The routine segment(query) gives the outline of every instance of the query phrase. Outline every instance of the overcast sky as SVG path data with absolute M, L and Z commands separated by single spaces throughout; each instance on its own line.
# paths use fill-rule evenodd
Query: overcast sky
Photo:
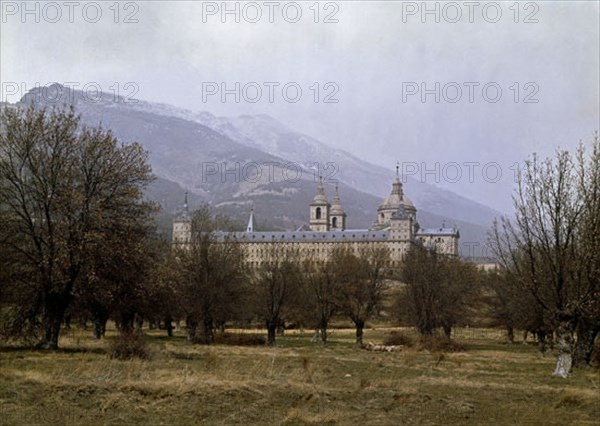
M 37 83 L 96 82 L 106 92 L 117 83 L 126 97 L 125 83 L 134 81 L 139 89 L 134 97 L 222 115 L 268 113 L 294 128 L 376 163 L 393 168 L 398 161 L 434 169 L 439 162 L 439 185 L 502 210 L 509 210 L 513 171 L 509 168 L 535 151 L 550 156 L 556 147 L 573 148 L 580 139 L 589 140 L 599 125 L 599 2 L 528 2 L 514 6 L 512 2 L 481 2 L 470 10 L 466 3 L 426 3 L 431 10 L 439 9 L 439 24 L 434 13 L 422 15 L 422 2 L 322 2 L 317 9 L 312 2 L 292 4 L 281 2 L 272 9 L 262 2 L 250 4 L 230 2 L 227 7 L 240 10 L 239 24 L 234 14 L 221 15 L 222 2 L 121 2 L 117 17 L 112 2 L 97 3 L 103 15 L 95 24 L 96 7 L 84 2 L 71 11 L 60 2 L 60 20 L 54 8 L 40 5 L 37 18 L 34 2 L 27 3 L 34 12 L 23 17 L 22 2 L 3 2 L 0 26 L 2 99 L 15 102 L 18 95 L 7 96 L 6 84 L 16 82 L 28 89 Z M 209 95 L 207 83 L 226 83 L 228 88 L 247 85 L 238 104 L 230 94 L 222 103 L 220 93 Z M 495 162 L 502 168 L 502 177 L 497 183 L 493 166 L 482 176 L 483 165 Z M 466 161 L 479 163 L 470 183 Z M 457 179 L 454 167 L 443 166 L 450 161 L 461 165 L 462 177 Z M 298 102 L 291 102 L 297 86 L 303 91 Z M 268 83 L 275 83 L 272 103 L 269 99 Z M 256 85 L 263 87 L 260 101 L 251 103 L 257 96 Z M 422 103 L 422 82 L 430 92 Z M 424 177 L 434 184 L 435 172 Z M 440 102 L 434 102 L 438 81 Z M 281 89 L 288 84 L 287 101 Z M 295 23 L 298 10 L 303 14 Z

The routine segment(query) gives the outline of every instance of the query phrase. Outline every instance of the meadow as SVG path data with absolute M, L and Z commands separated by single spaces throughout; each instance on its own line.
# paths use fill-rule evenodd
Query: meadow
M 287 332 L 285 336 L 278 336 L 276 347 L 215 345 L 206 346 L 187 343 L 183 331 L 168 339 L 162 330 L 146 330 L 151 359 L 113 360 L 107 355 L 114 330 L 109 330 L 105 339 L 99 341 L 92 338 L 90 332 L 74 328 L 62 337 L 59 351 L 37 351 L 4 344 L 0 349 L 0 425 L 35 424 L 112 425 L 116 424 L 299 425 L 325 424 L 329 425 L 470 424 L 565 424 L 597 425 L 600 418 L 600 369 L 577 370 L 568 380 L 552 377 L 555 353 L 540 355 L 535 344 L 506 344 L 497 330 L 459 330 L 456 340 L 464 346 L 464 351 L 451 353 L 418 351 L 408 348 L 398 352 L 373 352 L 354 348 L 352 329 L 332 329 L 328 346 L 311 342 L 311 333 Z M 365 329 L 365 341 L 381 342 L 391 328 Z

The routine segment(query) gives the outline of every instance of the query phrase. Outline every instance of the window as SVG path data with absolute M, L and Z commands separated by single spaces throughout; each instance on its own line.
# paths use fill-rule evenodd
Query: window
M 333 228 L 337 228 L 337 217 L 333 217 L 332 222 L 332 226 Z
M 317 219 L 321 219 L 321 208 L 319 207 L 317 207 L 315 212 L 316 218 Z

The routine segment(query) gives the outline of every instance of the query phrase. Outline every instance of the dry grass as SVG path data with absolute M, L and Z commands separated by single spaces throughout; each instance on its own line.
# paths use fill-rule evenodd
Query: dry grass
M 116 359 L 125 360 L 137 358 L 144 359 L 150 359 L 150 354 L 147 346 L 145 334 L 137 333 L 124 333 L 126 334 L 121 334 L 115 337 L 112 342 L 109 351 L 109 355 L 111 359 Z
M 263 335 L 242 333 L 225 333 L 223 334 L 216 334 L 214 339 L 214 343 L 218 344 L 240 346 L 261 346 L 266 344 L 267 339 Z
M 493 340 L 464 340 L 465 352 L 423 352 L 410 349 L 394 353 L 364 351 L 353 348 L 353 330 L 336 330 L 328 347 L 310 343 L 311 333 L 296 333 L 278 339 L 278 347 L 213 345 L 209 347 L 187 343 L 182 333 L 169 339 L 154 331 L 147 340 L 153 357 L 149 360 L 111 360 L 108 355 L 112 335 L 105 341 L 96 341 L 79 330 L 61 341 L 63 349 L 56 352 L 41 352 L 5 347 L 0 351 L 0 424 L 246 424 L 366 424 L 370 425 L 425 424 L 597 424 L 599 413 L 600 378 L 597 370 L 578 371 L 568 380 L 551 377 L 554 358 L 539 356 L 534 345 L 509 345 Z M 365 340 L 382 341 L 390 330 L 366 330 Z

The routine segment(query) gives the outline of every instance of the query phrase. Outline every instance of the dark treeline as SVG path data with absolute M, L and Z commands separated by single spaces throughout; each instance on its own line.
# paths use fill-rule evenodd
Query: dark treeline
M 345 321 L 356 329 L 356 346 L 363 347 L 363 331 L 368 321 L 381 317 L 414 327 L 424 337 L 440 332 L 450 339 L 453 327 L 477 323 L 504 327 L 511 342 L 517 329 L 535 333 L 543 351 L 556 334 L 559 353 L 558 374 L 570 371 L 572 361 L 564 356 L 575 353 L 576 366 L 589 364 L 599 319 L 598 294 L 598 219 L 598 138 L 590 158 L 581 151 L 575 159 L 561 152 L 556 163 L 528 163 L 515 198 L 516 220 L 502 219 L 491 234 L 500 262 L 500 269 L 486 274 L 470 263 L 413 245 L 402 265 L 393 267 L 387 248 L 356 249 L 343 243 L 325 260 L 301 258 L 294 250 L 275 245 L 263 254 L 261 264 L 250 267 L 242 247 L 216 231 L 235 230 L 228 218 L 213 214 L 207 205 L 197 210 L 191 219 L 192 239 L 186 247 L 175 248 L 160 238 L 153 219 L 159 208 L 143 199 L 144 188 L 152 179 L 147 153 L 136 143 L 119 143 L 109 130 L 84 127 L 73 111 L 30 110 L 4 109 L 0 121 L 0 331 L 4 338 L 29 341 L 41 348 L 58 348 L 61 329 L 73 323 L 92 324 L 91 334 L 102 339 L 108 321 L 113 320 L 122 336 L 134 334 L 146 323 L 163 328 L 172 337 L 175 323 L 185 326 L 188 341 L 209 344 L 228 326 L 242 327 L 259 324 L 266 328 L 268 345 L 275 344 L 277 332 L 291 326 L 314 329 L 326 345 L 332 320 Z

